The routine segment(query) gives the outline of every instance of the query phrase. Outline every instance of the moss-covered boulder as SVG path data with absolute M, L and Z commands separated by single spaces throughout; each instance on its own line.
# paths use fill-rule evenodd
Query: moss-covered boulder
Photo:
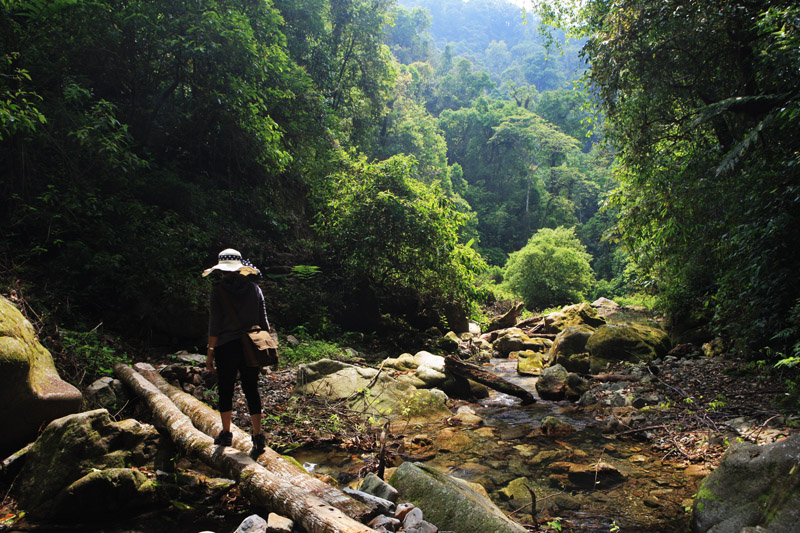
M 531 338 L 518 328 L 509 328 L 498 333 L 498 336 L 492 344 L 492 348 L 502 357 L 508 357 L 510 353 L 528 350 L 539 351 L 546 351 L 552 341 L 540 338 Z
M 588 352 L 579 353 L 568 355 L 558 355 L 553 363 L 564 366 L 568 371 L 577 373 L 586 374 L 590 373 L 590 356 Z
M 636 324 L 608 324 L 600 327 L 593 333 L 586 343 L 586 347 L 590 354 L 590 364 L 592 372 L 599 372 L 605 370 L 609 363 L 624 361 L 635 363 L 642 362 L 649 362 L 655 358 L 666 355 L 670 347 L 670 341 L 668 335 L 662 329 Z
M 577 401 L 588 388 L 588 383 L 582 378 L 576 374 L 568 372 L 563 366 L 557 364 L 552 366 L 545 368 L 536 384 L 536 390 L 540 397 L 544 400 L 558 401 L 566 399 L 573 401 Z
M 139 470 L 131 468 L 110 468 L 108 469 L 91 471 L 61 491 L 52 504 L 52 514 L 63 520 L 79 519 L 97 521 L 110 517 L 117 517 L 121 514 L 133 514 L 158 502 L 157 483 Z
M 20 506 L 33 515 L 47 517 L 69 513 L 74 504 L 94 498 L 96 503 L 84 511 L 88 514 L 103 513 L 106 508 L 111 512 L 130 509 L 151 501 L 151 487 L 147 486 L 147 480 L 137 473 L 129 472 L 133 467 L 146 467 L 154 468 L 167 463 L 161 452 L 170 449 L 152 426 L 129 419 L 118 423 L 113 421 L 106 410 L 98 409 L 56 419 L 49 424 L 28 452 L 25 464 L 20 475 L 17 495 Z M 135 494 L 143 497 L 135 503 L 130 500 Z M 96 495 L 104 495 L 99 501 Z M 103 507 L 95 509 L 98 503 Z
M 419 378 L 398 380 L 374 368 L 362 367 L 328 359 L 323 359 L 314 363 L 302 365 L 298 368 L 295 392 L 302 394 L 312 394 L 334 399 L 349 399 L 350 408 L 375 415 L 377 423 L 384 419 L 411 421 L 422 421 L 441 418 L 452 414 L 446 404 L 447 396 L 441 389 L 418 389 L 416 385 L 424 386 L 424 381 Z M 433 368 L 435 361 L 421 352 L 415 359 L 416 368 Z
M 588 340 L 593 333 L 592 329 L 584 325 L 579 326 L 570 326 L 566 328 L 558 334 L 548 352 L 547 358 L 548 364 L 561 364 L 569 371 L 573 372 L 588 373 L 589 369 L 589 360 L 586 345 Z
M 543 353 L 531 350 L 525 350 L 527 351 L 515 352 L 517 360 L 517 372 L 522 375 L 528 375 L 537 376 L 541 374 L 544 369 L 546 361 Z
M 0 417 L 3 426 L 0 432 L 0 456 L 5 457 L 35 439 L 40 428 L 52 420 L 80 410 L 82 402 L 80 390 L 60 379 L 50 353 L 39 343 L 31 324 L 9 300 L 0 296 Z
M 568 374 L 567 370 L 561 365 L 555 365 L 545 369 L 536 384 L 536 388 L 537 392 L 542 399 L 556 401 L 565 399 L 566 395 Z
M 693 504 L 691 527 L 694 532 L 737 533 L 749 527 L 768 532 L 780 532 L 797 531 L 800 524 L 800 453 L 800 434 L 796 434 L 784 440 L 764 446 L 747 443 L 735 444 L 724 455 L 718 468 L 702 481 Z
M 565 307 L 558 311 L 549 314 L 544 317 L 546 330 L 552 333 L 558 333 L 569 327 L 582 326 L 592 329 L 596 328 L 606 323 L 605 319 L 598 314 L 597 310 L 592 307 L 587 303 L 586 302 Z
M 499 508 L 487 498 L 471 488 L 467 482 L 446 475 L 425 464 L 405 462 L 397 468 L 389 480 L 390 484 L 398 490 L 400 500 L 410 502 L 423 511 L 426 521 L 435 524 L 441 530 L 461 532 L 524 533 L 525 529 L 505 516 Z

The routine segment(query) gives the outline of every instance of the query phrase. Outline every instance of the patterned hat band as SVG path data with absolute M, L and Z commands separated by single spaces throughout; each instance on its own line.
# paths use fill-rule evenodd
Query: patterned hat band
M 204 277 L 209 275 L 215 270 L 227 272 L 237 272 L 243 275 L 261 275 L 260 270 L 253 265 L 249 260 L 243 260 L 241 255 L 237 250 L 231 249 L 226 249 L 218 254 L 218 264 L 204 271 L 202 275 Z

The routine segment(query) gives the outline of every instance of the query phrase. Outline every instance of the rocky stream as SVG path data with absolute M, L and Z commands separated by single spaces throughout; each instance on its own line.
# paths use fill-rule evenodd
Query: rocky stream
M 325 360 L 260 376 L 268 445 L 321 480 L 344 490 L 362 489 L 366 477 L 402 482 L 402 469 L 413 464 L 466 482 L 516 524 L 530 531 L 702 531 L 702 505 L 718 498 L 700 483 L 719 465 L 724 452 L 735 443 L 780 444 L 796 433 L 797 417 L 783 415 L 774 407 L 785 391 L 773 382 L 741 377 L 741 364 L 720 355 L 713 342 L 700 348 L 690 345 L 668 346 L 650 314 L 639 311 L 597 313 L 584 303 L 535 320 L 481 332 L 442 336 L 445 349 L 532 395 L 535 402 L 446 374 L 444 358 L 424 351 L 376 362 L 352 350 L 337 360 Z M 148 426 L 152 413 L 117 381 L 108 378 L 84 394 L 93 407 L 116 407 L 115 418 L 131 417 L 101 441 L 117 443 L 102 459 L 136 464 L 136 455 L 152 457 L 132 470 L 161 503 L 117 515 L 108 512 L 118 501 L 102 509 L 68 507 L 57 510 L 46 522 L 27 516 L 13 489 L 5 492 L 0 530 L 17 531 L 67 530 L 152 533 L 164 531 L 247 531 L 238 526 L 251 514 L 271 512 L 253 505 L 234 482 L 173 445 Z M 155 366 L 162 377 L 193 397 L 214 404 L 213 376 L 203 369 L 202 356 L 183 353 Z M 3 464 L 4 482 L 35 489 L 34 473 L 24 470 L 12 480 L 13 462 Z M 445 516 L 453 502 L 443 498 L 418 504 L 427 517 Z M 791 524 L 792 516 L 773 509 L 774 496 L 768 496 L 749 520 L 762 523 L 767 510 Z M 436 520 L 426 526 L 373 525 L 377 531 L 436 531 Z M 249 430 L 243 397 L 237 390 L 233 422 Z M 616 339 L 613 350 L 596 340 L 603 334 L 615 335 L 632 330 L 636 339 Z M 114 426 L 103 410 L 85 413 L 92 425 Z M 797 483 L 796 468 L 779 467 L 789 484 Z M 33 455 L 48 458 L 44 443 Z M 56 486 L 53 493 L 68 503 L 63 491 Z M 305 532 L 297 523 L 284 531 Z M 791 509 L 792 496 L 778 498 Z

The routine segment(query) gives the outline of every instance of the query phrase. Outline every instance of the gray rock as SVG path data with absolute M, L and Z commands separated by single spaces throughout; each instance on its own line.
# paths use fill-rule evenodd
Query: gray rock
M 368 526 L 373 529 L 391 532 L 397 532 L 403 522 L 395 518 L 383 515 L 379 515 L 368 523 Z
M 390 514 L 394 513 L 395 507 L 395 503 L 391 501 L 368 493 L 360 490 L 355 490 L 347 488 L 342 488 L 343 492 L 348 495 L 361 502 L 366 504 L 381 514 Z
M 569 494 L 563 493 L 555 495 L 554 500 L 559 509 L 572 510 L 572 511 L 580 509 L 581 503 L 577 498 Z
M 183 350 L 173 354 L 176 359 L 180 362 L 186 364 L 197 366 L 204 366 L 206 361 L 206 356 L 203 354 L 193 353 Z
M 76 512 L 100 516 L 136 508 L 140 503 L 152 501 L 152 485 L 148 485 L 148 480 L 130 467 L 154 467 L 162 445 L 159 433 L 152 426 L 130 419 L 117 423 L 112 421 L 107 411 L 102 409 L 71 415 L 55 420 L 48 425 L 28 453 L 26 463 L 21 472 L 18 496 L 20 502 L 30 514 L 42 517 L 54 515 L 71 516 Z
M 438 528 L 432 524 L 422 519 L 416 526 L 412 527 L 404 528 L 404 533 L 438 533 Z
M 237 528 L 234 533 L 267 533 L 267 521 L 257 514 L 253 514 L 244 519 Z
M 800 520 L 800 462 L 800 432 L 781 441 L 763 446 L 747 443 L 733 445 L 724 455 L 718 468 L 702 481 L 694 501 L 691 523 L 693 532 L 738 533 L 747 527 L 761 527 L 768 532 L 781 532 L 796 531 Z
M 108 409 L 113 409 L 121 407 L 128 398 L 121 381 L 108 376 L 105 376 L 98 379 L 88 387 L 85 394 L 86 401 L 98 407 Z
M 285 339 L 288 344 L 292 346 L 297 346 L 301 343 L 300 342 L 295 336 L 291 335 L 287 335 Z
M 537 392 L 542 399 L 556 401 L 566 399 L 568 374 L 567 370 L 561 365 L 555 365 L 545 369 L 536 384 L 536 388 Z
M 596 300 L 590 304 L 593 307 L 598 308 L 596 307 L 618 308 L 619 304 L 614 301 L 604 297 L 601 297 Z
M 478 493 L 465 482 L 446 475 L 425 464 L 405 462 L 396 469 L 389 482 L 400 494 L 400 498 L 409 502 L 423 510 L 425 519 L 443 529 L 462 532 L 524 533 L 525 529 L 505 516 L 489 499 Z
M 396 503 L 398 499 L 398 493 L 396 489 L 387 483 L 375 474 L 370 471 L 365 477 L 361 483 L 359 490 L 366 493 L 391 502 Z
M 416 507 L 409 511 L 406 515 L 403 520 L 403 525 L 404 529 L 408 529 L 416 527 L 424 519 L 422 510 Z

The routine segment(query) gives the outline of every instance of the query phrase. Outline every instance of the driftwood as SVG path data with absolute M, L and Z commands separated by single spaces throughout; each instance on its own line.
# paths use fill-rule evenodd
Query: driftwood
M 601 373 L 602 374 L 592 375 L 591 378 L 596 381 L 609 382 L 614 382 L 631 381 L 629 382 L 639 381 L 640 378 L 630 375 L 619 374 Z
M 465 362 L 454 356 L 447 356 L 445 359 L 445 370 L 451 374 L 475 381 L 500 392 L 522 399 L 523 405 L 533 403 L 536 401 L 532 393 L 524 389 L 472 364 Z
M 212 467 L 239 481 L 239 489 L 254 505 L 264 507 L 291 518 L 310 533 L 374 533 L 374 530 L 356 521 L 291 481 L 276 476 L 240 450 L 232 447 L 221 447 L 213 444 L 213 439 L 193 426 L 191 421 L 174 403 L 143 376 L 126 365 L 119 364 L 114 367 L 115 375 L 148 404 L 154 416 L 168 431 L 174 443 L 186 453 L 197 458 Z
M 269 470 L 271 474 L 290 482 L 299 488 L 337 508 L 353 519 L 363 521 L 369 519 L 374 513 L 372 508 L 352 498 L 336 488 L 310 475 L 298 466 L 287 461 L 268 446 L 256 461 Z M 132 367 L 154 385 L 174 403 L 183 413 L 189 417 L 193 425 L 208 435 L 215 435 L 222 429 L 219 413 L 194 397 L 171 385 L 149 364 L 137 363 Z M 231 430 L 233 434 L 233 446 L 243 452 L 250 453 L 252 448 L 252 442 L 249 435 L 233 424 Z
M 520 302 L 512 306 L 510 310 L 503 315 L 491 321 L 488 327 L 489 332 L 490 331 L 509 328 L 515 325 L 518 317 L 524 306 L 524 304 Z
M 533 327 L 533 331 L 537 331 L 545 327 L 544 317 L 540 316 L 536 316 L 521 321 L 515 324 L 514 327 L 523 328 L 531 326 L 533 324 L 537 324 Z
M 540 333 L 530 332 L 525 332 L 526 335 L 530 338 L 542 338 L 554 340 L 557 336 L 557 334 Z

